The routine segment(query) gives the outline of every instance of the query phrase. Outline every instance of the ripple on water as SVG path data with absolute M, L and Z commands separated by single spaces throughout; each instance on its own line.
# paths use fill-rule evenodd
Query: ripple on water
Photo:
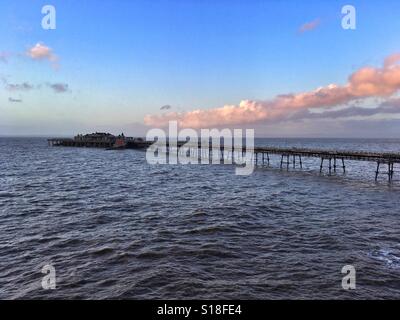
M 369 255 L 372 259 L 374 259 L 383 263 L 386 267 L 396 269 L 400 269 L 400 250 L 391 249 L 385 248 L 386 249 L 380 248 L 382 249 L 376 249 L 372 251 Z
M 360 285 L 354 298 L 399 298 L 400 260 L 399 233 L 400 183 L 390 186 L 383 180 L 374 184 L 375 165 L 347 163 L 348 174 L 331 177 L 319 174 L 319 164 L 304 158 L 305 171 L 279 170 L 279 158 L 271 157 L 270 167 L 261 169 L 247 177 L 235 176 L 231 166 L 149 166 L 145 161 L 145 153 L 140 151 L 106 152 L 97 149 L 47 148 L 45 139 L 0 139 L 0 298 L 46 298 L 49 294 L 36 288 L 42 276 L 40 267 L 50 261 L 55 264 L 61 282 L 55 298 L 126 298 L 130 299 L 217 298 L 275 299 L 290 298 L 349 298 L 340 288 L 342 266 L 354 263 L 360 275 Z M 329 142 L 317 140 L 296 140 L 295 146 L 320 148 L 329 145 L 333 148 L 363 149 L 364 142 L 336 140 Z M 368 142 L 368 148 L 400 150 L 400 142 Z M 292 141 L 271 140 L 262 143 L 266 145 L 287 146 Z

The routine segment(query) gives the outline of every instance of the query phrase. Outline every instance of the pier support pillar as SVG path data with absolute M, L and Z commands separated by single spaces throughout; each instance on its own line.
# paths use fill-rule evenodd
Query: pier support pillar
M 380 162 L 377 162 L 377 168 L 375 174 L 375 181 L 379 180 L 378 179 L 380 166 Z
M 389 176 L 389 181 L 390 183 L 393 179 L 394 171 L 394 163 L 390 163 L 388 164 L 389 170 L 388 174 Z
M 388 175 L 388 179 L 389 183 L 391 183 L 393 179 L 394 173 L 394 163 L 390 162 L 388 164 L 388 170 L 387 174 L 385 171 L 384 173 Z M 381 162 L 377 162 L 377 168 L 375 174 L 375 181 L 377 181 L 380 173 L 381 173 L 380 170 Z
M 329 162 L 328 166 L 329 174 L 330 176 L 332 173 L 332 160 L 335 159 L 330 157 L 328 158 L 321 157 L 320 172 L 321 174 L 323 170 L 323 168 L 324 160 L 328 160 Z
M 281 170 L 283 168 L 283 164 L 286 164 L 287 168 L 287 170 L 289 170 L 290 160 L 290 155 L 288 154 L 282 154 L 281 157 L 281 162 L 280 166 Z M 284 161 L 284 159 L 286 156 L 286 161 Z
M 302 168 L 303 167 L 302 162 L 302 160 L 301 155 L 298 155 L 294 154 L 293 157 L 293 168 L 297 167 L 296 166 L 296 157 L 298 157 L 299 161 L 300 168 Z

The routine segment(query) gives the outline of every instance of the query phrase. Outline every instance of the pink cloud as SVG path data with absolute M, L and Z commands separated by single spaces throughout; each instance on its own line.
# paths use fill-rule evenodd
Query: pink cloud
M 244 100 L 238 105 L 227 105 L 219 108 L 204 110 L 196 110 L 182 113 L 176 112 L 171 112 L 158 115 L 147 115 L 144 119 L 145 124 L 152 126 L 157 126 L 162 127 L 167 125 L 170 120 L 178 120 L 180 127 L 202 128 L 246 124 L 254 123 L 262 121 L 273 120 L 277 121 L 287 119 L 295 113 L 301 110 L 307 110 L 315 108 L 327 108 L 345 104 L 361 99 L 389 97 L 400 90 L 400 65 L 397 64 L 400 60 L 400 54 L 395 54 L 386 58 L 382 68 L 366 67 L 360 69 L 349 76 L 347 84 L 343 85 L 331 84 L 327 86 L 318 88 L 312 91 L 295 94 L 286 94 L 277 96 L 273 99 L 264 101 L 258 101 Z
M 311 31 L 315 29 L 319 26 L 321 22 L 320 19 L 316 19 L 312 21 L 304 24 L 299 28 L 299 32 L 302 33 L 309 31 Z

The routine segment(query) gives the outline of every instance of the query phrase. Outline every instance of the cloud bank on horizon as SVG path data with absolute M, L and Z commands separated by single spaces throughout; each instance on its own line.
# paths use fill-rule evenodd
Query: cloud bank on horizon
M 400 105 L 397 100 L 389 100 L 392 96 L 400 90 L 400 52 L 387 57 L 380 68 L 366 66 L 356 71 L 348 77 L 348 82 L 344 85 L 331 84 L 327 86 L 318 88 L 312 91 L 295 94 L 281 94 L 270 100 L 261 101 L 251 100 L 243 100 L 237 105 L 228 105 L 218 108 L 203 110 L 195 110 L 181 113 L 171 112 L 155 115 L 148 115 L 143 119 L 146 125 L 154 127 L 166 127 L 169 121 L 177 120 L 181 127 L 200 128 L 242 125 L 273 121 L 277 122 L 302 118 L 346 117 L 375 115 L 381 113 L 400 113 Z M 374 109 L 358 107 L 349 107 L 348 104 L 356 101 L 365 100 L 371 98 L 381 98 L 386 99 L 381 105 Z M 344 110 L 332 111 L 331 107 L 347 106 Z M 312 110 L 323 109 L 322 113 Z

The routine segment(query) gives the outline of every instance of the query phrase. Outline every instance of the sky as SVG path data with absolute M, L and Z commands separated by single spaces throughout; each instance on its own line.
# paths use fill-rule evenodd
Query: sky
M 211 127 L 254 128 L 257 137 L 380 137 L 395 138 L 400 136 L 400 65 L 400 1 L 331 1 L 225 0 L 142 0 L 95 1 L 83 0 L 44 1 L 2 0 L 0 5 L 0 135 L 70 135 L 95 131 L 124 132 L 131 135 L 144 135 L 150 127 L 165 127 L 170 120 L 177 120 L 180 127 L 205 128 Z M 48 30 L 42 29 L 42 8 L 51 4 L 56 10 L 56 29 Z M 356 8 L 356 29 L 342 28 L 342 7 L 349 4 Z

